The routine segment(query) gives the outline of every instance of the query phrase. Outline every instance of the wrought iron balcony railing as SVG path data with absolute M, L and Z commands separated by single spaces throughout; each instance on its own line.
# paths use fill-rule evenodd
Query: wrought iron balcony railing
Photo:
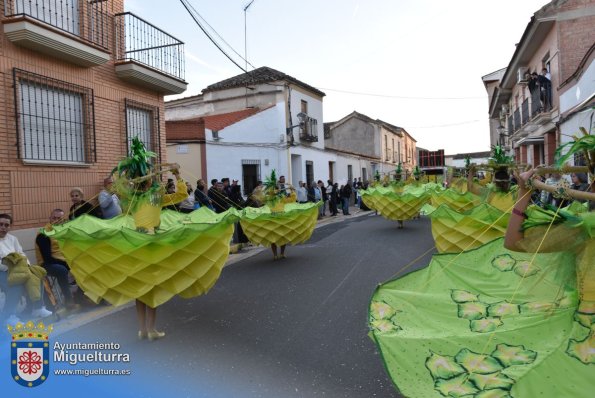
M 4 0 L 4 13 L 7 18 L 27 17 L 43 23 L 64 32 L 75 36 L 87 42 L 106 50 L 109 46 L 109 34 L 111 22 L 111 18 L 109 14 L 107 1 L 52 0 Z
M 528 99 L 526 99 L 522 102 L 521 111 L 522 115 L 521 120 L 522 125 L 525 125 L 529 120 L 529 103 Z
M 311 142 L 318 142 L 318 127 L 317 120 L 310 117 L 307 117 L 302 127 L 300 127 L 300 140 Z
M 180 80 L 185 80 L 184 43 L 146 21 L 129 12 L 115 14 L 116 36 L 116 60 L 120 62 L 132 61 L 143 65 Z

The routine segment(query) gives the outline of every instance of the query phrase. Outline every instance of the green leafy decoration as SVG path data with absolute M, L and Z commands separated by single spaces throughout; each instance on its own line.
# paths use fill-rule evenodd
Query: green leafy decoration
M 557 148 L 554 157 L 556 166 L 561 167 L 572 157 L 576 154 L 581 153 L 588 159 L 592 171 L 595 161 L 594 157 L 595 149 L 595 135 L 589 134 L 585 128 L 581 126 L 580 130 L 583 135 L 582 137 L 574 136 L 574 141 L 564 144 Z M 562 155 L 566 150 L 566 153 Z
M 496 146 L 492 146 L 492 156 L 488 159 L 488 163 L 492 165 L 511 165 L 514 163 L 514 159 L 510 156 L 506 155 L 502 147 L 498 145 L 494 145 Z
M 489 305 L 488 310 L 488 315 L 491 317 L 501 317 L 511 315 L 515 315 L 519 314 L 519 307 L 517 304 L 513 304 L 505 301 L 501 302 L 495 303 Z
M 468 375 L 463 374 L 454 378 L 446 380 L 442 379 L 437 379 L 435 383 L 435 389 L 440 392 L 443 396 L 456 398 L 470 396 L 475 393 L 479 391 L 471 382 Z
M 484 390 L 473 396 L 473 398 L 512 398 L 508 390 L 496 389 L 492 389 L 490 390 Z
M 530 261 L 524 260 L 516 263 L 514 267 L 514 272 L 518 275 L 522 277 L 528 277 L 534 275 L 540 271 L 540 270 L 541 269 Z
M 465 369 L 454 360 L 454 357 L 450 356 L 445 356 L 432 352 L 431 351 L 431 355 L 426 359 L 425 366 L 429 370 L 431 374 L 434 379 L 448 379 L 465 373 Z
M 501 271 L 511 271 L 516 263 L 516 260 L 509 254 L 503 254 L 494 258 L 491 263 L 494 267 Z
M 470 373 L 485 374 L 493 373 L 503 369 L 503 367 L 498 360 L 490 356 L 477 353 L 465 348 L 458 352 L 454 359 Z
M 478 295 L 469 292 L 464 290 L 460 290 L 454 289 L 451 292 L 451 299 L 457 303 L 472 302 L 478 301 L 479 300 Z
M 498 327 L 503 325 L 502 319 L 498 318 L 483 318 L 485 319 L 470 320 L 470 330 L 474 332 L 483 333 L 487 333 L 495 331 Z
M 466 319 L 473 320 L 484 318 L 486 315 L 487 309 L 487 305 L 483 303 L 479 302 L 470 302 L 458 304 L 458 317 Z
M 395 315 L 399 311 L 395 309 L 384 301 L 373 301 L 370 306 L 370 313 L 373 319 L 386 319 L 390 318 Z
M 509 367 L 513 365 L 525 365 L 533 363 L 537 357 L 537 352 L 530 350 L 525 349 L 525 347 L 521 345 L 519 346 L 513 346 L 505 344 L 497 344 L 496 349 L 492 352 L 491 356 L 495 358 L 505 367 Z
M 470 381 L 481 390 L 491 390 L 493 389 L 510 390 L 514 384 L 514 380 L 501 372 L 497 372 L 490 374 L 479 374 L 475 373 L 470 375 L 469 378 Z

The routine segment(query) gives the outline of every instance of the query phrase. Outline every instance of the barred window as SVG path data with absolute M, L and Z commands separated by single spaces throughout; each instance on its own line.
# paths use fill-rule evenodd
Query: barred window
M 159 120 L 159 108 L 126 99 L 125 103 L 126 113 L 126 123 L 128 148 L 130 148 L 131 142 L 134 137 L 138 137 L 143 143 L 147 149 L 155 152 L 160 156 Z
M 15 113 L 17 117 L 17 130 L 19 134 L 19 154 L 22 159 L 33 161 L 45 161 L 61 163 L 91 163 L 95 161 L 95 150 L 93 116 L 93 91 L 87 88 L 21 70 L 15 68 L 12 73 L 15 86 Z

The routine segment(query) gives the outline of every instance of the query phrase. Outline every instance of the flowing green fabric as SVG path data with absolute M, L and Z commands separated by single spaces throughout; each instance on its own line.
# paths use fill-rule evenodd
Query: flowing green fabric
M 233 209 L 221 214 L 216 214 L 205 207 L 188 214 L 165 210 L 161 214 L 161 224 L 155 234 L 137 232 L 133 217 L 123 215 L 113 219 L 105 220 L 85 215 L 65 224 L 54 226 L 54 230 L 45 233 L 58 241 L 77 283 L 89 298 L 96 302 L 104 299 L 116 306 L 137 299 L 152 307 L 162 304 L 175 295 L 190 298 L 206 293 L 216 282 L 228 256 L 230 239 L 233 232 L 233 224 L 238 218 L 238 213 Z
M 475 398 L 498 397 L 570 397 L 592 397 L 595 377 L 595 242 L 592 233 L 595 222 L 594 213 L 574 213 L 567 217 L 559 217 L 572 225 L 556 225 L 546 231 L 555 213 L 532 208 L 527 213 L 536 213 L 525 224 L 530 227 L 520 243 L 529 253 L 512 252 L 503 248 L 503 238 L 497 239 L 468 252 L 435 255 L 428 267 L 380 285 L 372 296 L 369 312 L 370 334 L 380 349 L 387 370 L 398 389 L 407 397 L 454 397 Z
M 318 216 L 318 207 L 321 203 L 310 203 L 302 204 L 294 203 L 284 204 L 284 211 L 273 212 L 269 206 L 264 206 L 260 208 L 253 208 L 249 207 L 243 210 L 242 214 L 241 225 L 244 232 L 250 241 L 254 243 L 269 247 L 273 244 L 279 246 L 289 244 L 296 245 L 304 242 L 310 239 L 317 222 Z
M 430 197 L 430 191 L 434 189 L 436 184 L 432 184 L 429 189 L 422 185 L 417 186 L 412 184 L 401 187 L 386 187 L 378 186 L 359 191 L 365 205 L 369 208 L 376 211 L 382 216 L 390 220 L 407 220 L 416 217 L 419 213 L 423 205 L 429 201 Z

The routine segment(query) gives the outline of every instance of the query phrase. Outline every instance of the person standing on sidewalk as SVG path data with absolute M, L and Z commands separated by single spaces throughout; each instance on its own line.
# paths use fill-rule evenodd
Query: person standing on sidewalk
M 350 215 L 349 210 L 349 204 L 352 193 L 352 189 L 350 184 L 348 181 L 344 186 L 341 191 L 341 198 L 343 215 Z

